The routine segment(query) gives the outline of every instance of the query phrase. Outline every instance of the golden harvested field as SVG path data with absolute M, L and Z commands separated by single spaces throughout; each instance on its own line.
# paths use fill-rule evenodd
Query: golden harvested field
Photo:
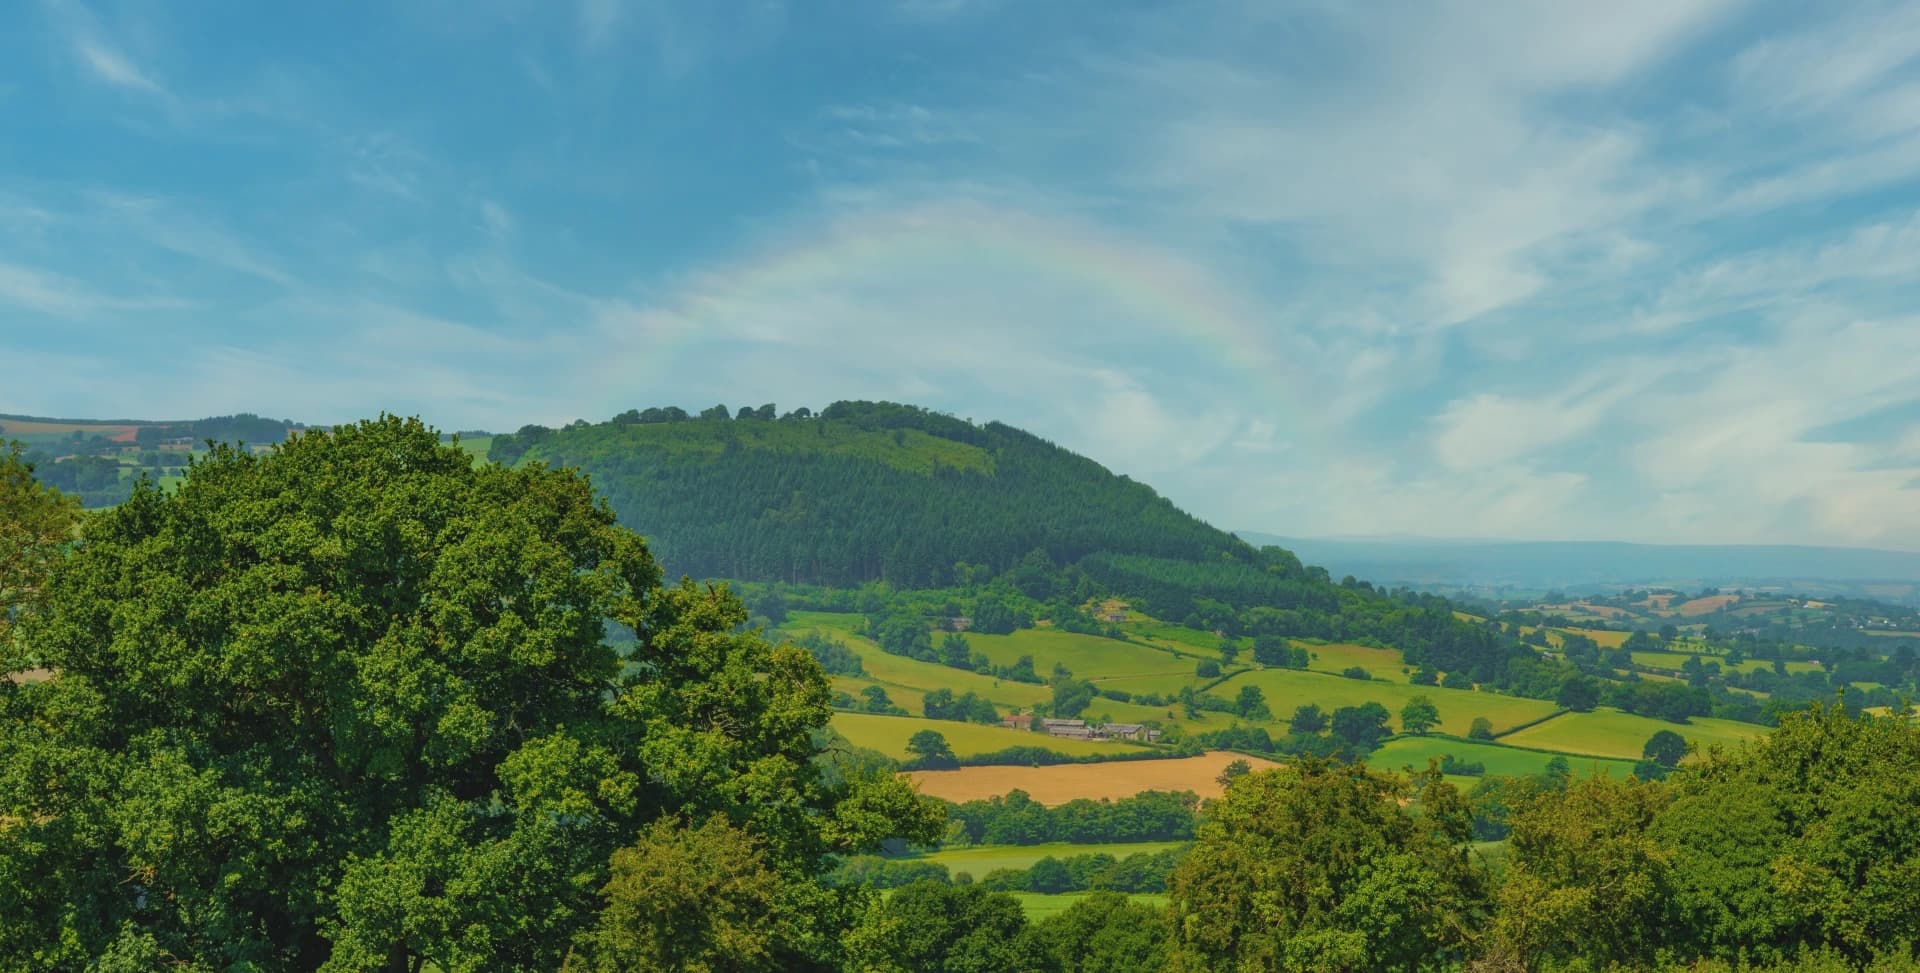
M 1216 778 L 1234 760 L 1245 760 L 1257 770 L 1279 766 L 1275 762 L 1218 750 L 1190 758 L 1123 761 L 1041 767 L 968 767 L 955 770 L 912 772 L 906 775 L 917 783 L 922 793 L 958 802 L 1002 796 L 1018 788 L 1040 804 L 1055 805 L 1075 799 L 1120 799 L 1146 791 L 1192 791 L 1204 797 L 1218 797 L 1223 789 Z
M 1739 595 L 1716 595 L 1692 599 L 1679 606 L 1678 614 L 1684 617 L 1695 617 L 1712 613 L 1724 606 L 1739 601 Z
M 44 681 L 52 677 L 52 673 L 45 669 L 30 669 L 28 670 L 6 674 L 4 678 L 17 684 L 23 684 Z
M 110 441 L 132 443 L 140 426 L 132 424 L 107 424 L 52 422 L 39 422 L 15 419 L 0 419 L 0 438 L 7 436 L 31 436 L 64 435 L 79 432 L 86 436 L 99 435 Z
M 1602 648 L 1618 648 L 1624 644 L 1630 633 L 1616 631 L 1573 628 L 1569 628 L 1560 631 L 1583 636 L 1591 639 Z

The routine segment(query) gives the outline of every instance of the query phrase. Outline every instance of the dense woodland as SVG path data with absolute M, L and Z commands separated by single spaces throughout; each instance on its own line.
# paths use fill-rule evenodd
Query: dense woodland
M 1287 665 L 1268 635 L 1328 624 L 1344 638 L 1393 637 L 1437 680 L 1459 671 L 1585 705 L 1639 689 L 1578 643 L 1544 655 L 1499 621 L 1461 621 L 1443 601 L 1326 579 L 1277 549 L 1218 548 L 1186 562 L 1183 551 L 1019 548 L 1004 562 L 958 559 L 948 588 L 745 586 L 667 584 L 646 540 L 621 525 L 584 479 L 564 469 L 477 464 L 415 421 L 385 419 L 297 437 L 267 456 L 219 448 L 175 491 L 142 486 L 114 510 L 89 515 L 33 477 L 16 451 L 0 467 L 0 671 L 42 677 L 0 680 L 0 970 L 737 971 L 1235 971 L 1732 969 L 1920 970 L 1920 728 L 1826 702 L 1786 713 L 1763 743 L 1682 763 L 1684 750 L 1653 746 L 1634 778 L 1487 778 L 1463 793 L 1433 769 L 1412 778 L 1304 753 L 1277 770 L 1228 774 L 1222 800 L 1165 795 L 1045 808 L 1017 797 L 945 806 L 917 796 L 872 755 L 834 743 L 825 661 L 848 666 L 832 644 L 771 644 L 750 621 L 803 604 L 863 612 L 896 649 L 976 664 L 959 642 L 927 637 L 931 621 L 967 611 L 1012 628 L 1049 616 L 1099 632 L 1083 601 L 1116 590 L 1194 619 Z M 1180 854 L 1072 855 L 992 875 L 915 874 L 881 853 L 950 843 L 1192 838 Z M 1011 891 L 1101 890 L 1057 917 L 1029 922 Z M 1055 702 L 1071 705 L 1093 684 L 1052 673 Z M 1164 887 L 1165 908 L 1125 898 Z M 1690 702 L 1711 688 L 1673 683 Z M 1338 714 L 1294 714 L 1322 728 Z
M 508 464 L 525 459 L 581 468 L 625 522 L 645 531 L 669 570 L 694 576 L 845 585 L 880 579 L 908 588 L 951 583 L 959 563 L 1005 571 L 1036 548 L 1060 564 L 1100 551 L 1127 551 L 1196 561 L 1250 548 L 1182 512 L 1143 484 L 1110 474 L 1093 462 L 999 422 L 980 426 L 910 406 L 841 401 L 814 415 L 803 409 L 774 419 L 772 408 L 743 409 L 732 419 L 721 406 L 697 418 L 678 410 L 649 409 L 603 423 L 548 430 L 532 426 L 493 440 L 491 458 Z

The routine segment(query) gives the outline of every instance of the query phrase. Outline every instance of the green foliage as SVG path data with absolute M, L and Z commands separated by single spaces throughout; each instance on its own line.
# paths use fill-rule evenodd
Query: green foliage
M 949 689 L 939 689 L 925 694 L 922 701 L 922 714 L 928 719 L 994 724 L 999 721 L 999 716 L 993 704 L 970 691 L 957 696 Z
M 1561 687 L 1556 698 L 1556 705 L 1578 712 L 1590 712 L 1600 703 L 1599 687 L 1590 679 L 1583 676 L 1577 676 L 1567 680 Z
M 1041 921 L 1034 931 L 1060 973 L 1159 973 L 1165 962 L 1167 927 L 1164 910 L 1131 903 L 1124 895 L 1110 892 L 1092 895 L 1059 914 Z
M 1415 969 L 1446 957 L 1462 946 L 1466 919 L 1476 911 L 1483 896 L 1480 878 L 1466 855 L 1468 821 L 1465 806 L 1449 785 L 1432 777 L 1424 780 L 1421 815 L 1409 814 L 1398 802 L 1407 795 L 1404 782 L 1359 768 L 1304 759 L 1275 770 L 1249 775 L 1234 782 L 1202 823 L 1197 844 L 1175 872 L 1170 892 L 1173 941 L 1170 969 L 1180 971 Z
M 1069 719 L 1079 717 L 1092 702 L 1096 695 L 1095 686 L 1090 682 L 1076 679 L 1069 673 L 1061 671 L 1049 680 L 1052 691 L 1050 710 L 1055 717 Z
M 1467 737 L 1475 740 L 1492 741 L 1495 737 L 1491 721 L 1482 715 L 1474 718 Z
M 925 410 L 889 403 L 839 402 L 812 418 L 750 423 L 722 417 L 718 407 L 699 421 L 613 422 L 555 431 L 533 427 L 493 440 L 490 457 L 503 463 L 538 461 L 583 469 L 626 523 L 645 532 L 668 569 L 697 576 L 852 584 L 875 578 L 918 587 L 953 581 L 955 564 L 985 565 L 995 573 L 1015 569 L 1038 548 L 1043 557 L 1033 565 L 1069 564 L 1095 551 L 1110 550 L 1198 560 L 1245 545 L 1189 516 L 1142 484 L 1112 474 L 1093 462 L 1002 424 L 975 425 Z M 1051 590 L 1052 576 L 1044 570 L 1022 576 L 1035 591 Z
M 1549 780 L 1506 802 L 1512 808 L 1509 866 L 1495 926 L 1496 951 L 1524 964 L 1616 964 L 1640 968 L 1697 961 L 1785 963 L 1802 956 L 1829 956 L 1863 968 L 1877 959 L 1912 960 L 1911 944 L 1920 942 L 1920 887 L 1913 879 L 1920 860 L 1920 731 L 1889 719 L 1853 715 L 1834 705 L 1788 716 L 1776 733 L 1739 752 L 1714 751 L 1666 784 L 1598 778 L 1559 786 Z
M 843 777 L 831 785 L 814 758 L 813 734 L 828 717 L 826 677 L 802 649 L 771 645 L 746 628 L 747 611 L 724 587 L 663 586 L 649 552 L 571 472 L 479 466 L 415 421 L 386 419 L 294 438 L 266 457 L 219 448 L 171 495 L 147 488 L 86 524 L 80 548 L 53 572 L 42 611 L 23 631 L 32 655 L 59 674 L 48 682 L 0 691 L 0 968 L 74 968 L 102 956 L 149 954 L 201 969 L 350 969 L 430 962 L 442 970 L 553 969 L 601 911 L 615 850 L 658 821 L 721 819 L 752 842 L 761 869 L 798 883 L 823 869 L 828 854 L 899 836 L 930 840 L 938 829 L 910 790 L 889 778 Z M 796 934 L 775 948 L 781 969 L 825 968 L 835 964 L 835 909 L 795 912 Z M 609 619 L 639 634 L 625 663 L 605 640 Z M 729 877 L 761 890 L 759 873 L 747 868 Z M 716 831 L 684 841 L 732 842 Z
M 1711 752 L 1697 769 L 1677 775 L 1672 805 L 1655 824 L 1652 835 L 1675 850 L 1673 907 L 1691 930 L 1695 950 L 1729 959 L 1740 949 L 1753 956 L 1787 956 L 1806 948 L 1828 948 L 1860 963 L 1901 943 L 1920 943 L 1920 731 L 1892 719 L 1850 715 L 1836 704 L 1785 717 L 1779 729 L 1752 747 L 1731 753 Z
M 805 942 L 817 920 L 812 912 L 844 912 L 846 901 L 804 876 L 773 870 L 752 836 L 716 815 L 696 829 L 668 819 L 650 825 L 635 845 L 613 852 L 609 880 L 601 891 L 607 902 L 592 930 L 582 934 L 564 966 L 565 973 L 615 973 L 690 970 L 777 973 L 810 963 L 804 953 L 796 954 L 795 945 Z M 485 968 L 485 956 L 478 956 L 476 966 Z
M 1390 714 L 1380 703 L 1370 702 L 1356 706 L 1341 707 L 1333 712 L 1330 721 L 1332 734 L 1362 752 L 1370 751 L 1391 734 L 1387 724 Z
M 1296 734 L 1316 734 L 1328 729 L 1328 718 L 1318 705 L 1309 703 L 1297 708 L 1289 721 L 1289 731 Z
M 922 730 L 917 732 L 907 741 L 906 751 L 915 758 L 914 763 L 915 767 L 925 769 L 938 769 L 958 766 L 958 761 L 943 735 L 933 730 Z
M 1004 893 L 990 892 L 979 886 L 958 886 L 929 882 L 905 886 L 872 907 L 847 939 L 849 968 L 867 973 L 994 973 L 1046 969 L 1046 948 L 1030 930 L 1019 902 Z
M 1016 789 L 1005 796 L 948 806 L 949 820 L 961 824 L 971 844 L 1031 845 L 1065 841 L 1078 844 L 1184 840 L 1193 838 L 1198 819 L 1199 798 L 1191 792 L 1146 792 L 1120 800 L 1075 800 L 1051 807 L 1034 802 L 1027 793 Z
M 1232 705 L 1232 711 L 1243 718 L 1262 721 L 1271 719 L 1272 715 L 1265 698 L 1264 692 L 1258 686 L 1244 685 L 1238 692 Z
M 857 653 L 845 644 L 821 632 L 810 631 L 793 640 L 795 644 L 805 649 L 828 674 L 859 677 L 865 675 L 864 667 Z
M 1400 715 L 1401 725 L 1405 732 L 1416 735 L 1423 735 L 1440 722 L 1440 716 L 1437 708 L 1430 698 L 1424 695 L 1416 695 L 1403 706 Z
M 1648 836 L 1649 826 L 1670 797 L 1658 784 L 1597 777 L 1573 783 L 1564 790 L 1538 789 L 1512 809 L 1507 878 L 1499 893 L 1496 931 L 1504 949 L 1519 957 L 1531 969 L 1546 961 L 1583 962 L 1596 969 L 1616 964 L 1630 968 L 1648 968 L 1676 935 L 1670 908 L 1674 853 Z
M 1643 758 L 1650 760 L 1669 770 L 1678 766 L 1688 753 L 1688 745 L 1685 739 L 1673 731 L 1664 729 L 1657 732 L 1650 737 L 1642 751 Z
M 0 449 L 0 674 L 31 666 L 32 662 L 12 647 L 10 633 L 17 619 L 38 609 L 48 577 L 72 538 L 80 516 L 79 502 L 37 481 L 17 442 Z

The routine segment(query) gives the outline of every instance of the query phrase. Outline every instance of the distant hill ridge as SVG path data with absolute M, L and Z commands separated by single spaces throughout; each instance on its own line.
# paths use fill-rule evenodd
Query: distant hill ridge
M 634 411 L 600 424 L 577 423 L 560 430 L 532 427 L 493 439 L 489 458 L 506 463 L 538 461 L 581 468 L 628 526 L 644 534 L 671 572 L 702 576 L 844 585 L 879 579 L 903 586 L 946 585 L 973 565 L 1004 572 L 1037 551 L 1053 564 L 1068 564 L 1098 552 L 1193 561 L 1253 558 L 1253 548 L 1177 508 L 1150 488 L 1024 431 L 995 421 L 980 425 L 926 409 L 887 402 L 837 402 L 816 414 L 802 408 L 776 417 L 772 406 L 730 412 L 719 406 L 696 417 L 676 408 Z
M 1283 537 L 1244 530 L 1238 534 L 1254 543 L 1282 545 L 1337 575 L 1351 574 L 1389 583 L 1441 589 L 1496 588 L 1598 590 L 1625 585 L 1670 585 L 1691 590 L 1704 586 L 1761 585 L 1813 592 L 1824 588 L 1910 602 L 1920 593 L 1920 553 L 1876 549 L 1783 545 L 1661 545 L 1614 542 L 1558 542 L 1324 539 Z

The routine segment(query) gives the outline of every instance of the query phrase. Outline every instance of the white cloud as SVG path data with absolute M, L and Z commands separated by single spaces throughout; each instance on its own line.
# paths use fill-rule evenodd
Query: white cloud
M 99 78 L 111 84 L 162 95 L 166 94 L 165 90 L 121 53 L 96 40 L 80 40 L 75 43 L 75 52 L 80 62 Z
M 62 318 L 80 318 L 106 311 L 139 311 L 176 309 L 188 306 L 187 302 L 171 297 L 124 297 L 99 292 L 84 282 L 57 274 L 0 260 L 0 302 L 35 313 Z

